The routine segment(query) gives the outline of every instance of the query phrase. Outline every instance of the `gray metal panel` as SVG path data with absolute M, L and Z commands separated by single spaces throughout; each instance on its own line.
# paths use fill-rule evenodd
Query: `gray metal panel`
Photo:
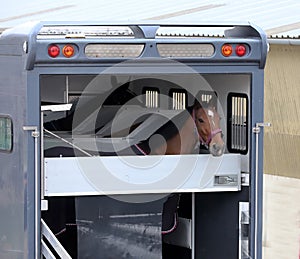
M 0 171 L 0 230 L 0 245 L 1 249 L 0 254 L 0 258 L 33 258 L 34 251 L 33 246 L 29 248 L 23 244 L 32 245 L 29 235 L 31 234 L 30 225 L 34 218 L 30 218 L 33 205 L 30 201 L 28 187 L 31 187 L 30 175 L 31 167 L 27 160 L 29 156 L 27 148 L 27 139 L 22 129 L 23 125 L 26 120 L 26 89 L 24 83 L 26 80 L 22 71 L 24 64 L 21 55 L 16 55 L 10 56 L 1 54 L 0 59 L 0 115 L 10 115 L 13 123 L 13 149 L 11 153 L 0 152 L 0 162 L 1 166 Z M 16 41 L 14 45 L 19 47 L 22 45 Z M 5 52 L 5 46 L 1 46 L 3 52 Z

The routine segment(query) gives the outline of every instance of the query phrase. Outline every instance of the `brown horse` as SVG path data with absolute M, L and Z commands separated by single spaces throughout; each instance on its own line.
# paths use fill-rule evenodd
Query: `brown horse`
M 208 148 L 210 152 L 213 156 L 220 156 L 224 153 L 225 149 L 225 144 L 222 137 L 222 131 L 220 126 L 220 122 L 221 118 L 214 106 L 208 106 L 207 108 L 203 108 L 197 104 L 194 109 L 195 114 L 194 119 L 196 126 L 198 130 L 200 143 Z
M 183 111 L 180 115 L 172 119 L 173 123 L 168 123 L 165 125 L 153 135 L 152 135 L 148 141 L 148 154 L 162 155 L 183 154 L 189 154 L 199 152 L 197 149 L 199 143 L 207 147 L 210 153 L 214 156 L 221 156 L 224 152 L 225 148 L 225 144 L 222 138 L 222 131 L 220 125 L 220 116 L 214 106 L 209 105 L 205 108 L 198 103 L 187 111 Z M 161 233 L 164 235 L 172 232 L 177 228 L 178 220 L 178 215 L 177 211 L 179 207 L 180 194 L 176 193 L 169 196 L 167 200 L 163 205 Z M 145 155 L 147 155 L 139 145 L 135 145 L 139 152 Z M 174 127 L 177 129 L 177 134 L 174 133 Z M 172 134 L 168 139 L 166 136 Z M 177 128 L 174 124 L 178 126 Z
M 200 143 L 202 145 L 208 148 L 209 152 L 214 156 L 221 156 L 224 152 L 225 148 L 225 144 L 222 138 L 222 131 L 220 127 L 220 116 L 216 110 L 216 108 L 210 105 L 205 108 L 198 104 L 196 104 L 188 111 L 183 111 L 180 115 L 175 117 L 168 123 L 162 127 L 147 140 L 147 146 L 141 144 L 135 146 L 142 154 L 159 155 L 165 155 L 188 154 L 196 153 Z M 176 134 L 173 128 L 177 129 Z

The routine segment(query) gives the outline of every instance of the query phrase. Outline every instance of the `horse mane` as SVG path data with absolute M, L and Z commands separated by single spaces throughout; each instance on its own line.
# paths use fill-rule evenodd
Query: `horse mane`
M 171 139 L 177 135 L 185 124 L 188 119 L 191 115 L 193 109 L 191 106 L 191 108 L 184 110 L 169 120 L 159 128 L 147 139 L 139 143 L 139 145 L 145 152 L 146 153 L 150 153 L 151 149 L 160 147 L 162 145 L 161 141 L 159 141 L 155 142 L 155 138 L 151 140 L 151 147 L 150 149 L 149 142 L 150 138 L 155 135 L 159 135 L 165 139 L 165 141 L 167 141 Z

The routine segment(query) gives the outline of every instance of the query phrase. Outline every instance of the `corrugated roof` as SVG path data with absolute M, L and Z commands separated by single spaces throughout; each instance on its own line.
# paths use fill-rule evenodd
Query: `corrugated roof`
M 67 0 L 63 1 L 59 0 L 31 0 L 27 1 L 11 0 L 5 3 L 0 10 L 0 28 L 7 28 L 21 24 L 32 20 L 53 21 L 94 21 L 116 21 L 120 20 L 124 21 L 141 21 L 145 20 L 187 22 L 199 23 L 204 22 L 224 22 L 235 23 L 232 21 L 248 21 L 257 25 L 264 29 L 270 37 L 296 38 L 300 38 L 300 0 L 226 0 L 221 1 L 215 0 L 203 0 L 199 1 L 191 0 L 182 1 L 166 0 L 163 1 L 159 0 L 146 1 L 136 0 L 112 0 L 108 1 L 100 0 L 91 0 L 87 1 L 77 0 Z

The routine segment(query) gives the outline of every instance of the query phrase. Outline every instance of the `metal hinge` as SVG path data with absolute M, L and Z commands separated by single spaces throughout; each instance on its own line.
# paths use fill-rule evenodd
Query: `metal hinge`
M 258 134 L 260 133 L 261 127 L 270 127 L 271 125 L 271 123 L 267 122 L 269 123 L 256 123 L 255 127 L 253 127 L 253 133 Z
M 32 131 L 31 134 L 32 137 L 37 138 L 41 135 L 40 134 L 38 130 L 38 127 L 36 126 L 23 126 L 23 130 L 26 131 Z

